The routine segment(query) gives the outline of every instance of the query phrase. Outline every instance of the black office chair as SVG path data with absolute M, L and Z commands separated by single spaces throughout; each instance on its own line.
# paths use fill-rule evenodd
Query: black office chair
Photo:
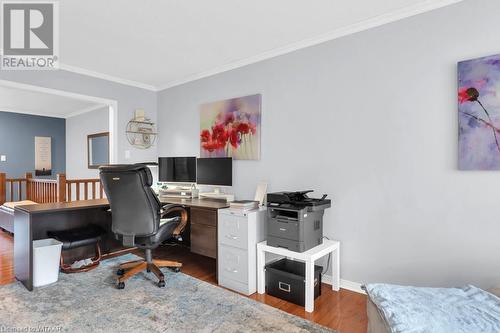
M 144 270 L 151 271 L 159 278 L 158 287 L 165 287 L 164 275 L 158 267 L 169 267 L 179 271 L 182 264 L 178 262 L 152 259 L 152 250 L 169 238 L 178 237 L 187 224 L 187 211 L 180 205 L 171 204 L 163 206 L 154 192 L 151 188 L 152 182 L 152 176 L 149 168 L 141 164 L 134 165 L 114 165 L 100 167 L 100 178 L 111 207 L 112 219 L 112 230 L 125 247 L 137 247 L 145 250 L 145 260 L 134 261 L 121 264 L 118 272 L 118 289 L 124 289 L 125 281 Z M 172 218 L 162 219 L 167 216 L 178 215 Z

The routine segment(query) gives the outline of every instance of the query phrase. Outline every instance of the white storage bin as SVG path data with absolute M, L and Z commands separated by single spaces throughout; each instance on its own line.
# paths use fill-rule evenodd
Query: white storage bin
M 53 283 L 58 280 L 60 259 L 62 246 L 62 243 L 54 239 L 47 239 L 37 240 L 33 241 L 33 286 L 37 287 Z

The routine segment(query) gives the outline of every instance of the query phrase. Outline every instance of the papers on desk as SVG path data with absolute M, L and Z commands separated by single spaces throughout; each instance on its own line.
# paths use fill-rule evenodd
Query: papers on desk
M 236 201 L 230 202 L 230 210 L 238 212 L 244 212 L 256 209 L 258 209 L 259 205 L 259 201 L 247 200 L 240 200 Z

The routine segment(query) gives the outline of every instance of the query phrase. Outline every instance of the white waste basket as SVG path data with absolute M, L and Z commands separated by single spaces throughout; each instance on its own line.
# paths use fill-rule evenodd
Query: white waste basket
M 37 287 L 56 282 L 58 280 L 60 259 L 62 246 L 62 243 L 54 239 L 47 239 L 37 240 L 33 241 L 33 286 Z

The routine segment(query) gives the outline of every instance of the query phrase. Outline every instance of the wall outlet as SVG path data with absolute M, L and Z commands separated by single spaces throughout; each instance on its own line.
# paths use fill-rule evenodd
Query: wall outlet
M 126 150 L 125 153 L 125 159 L 127 159 L 127 160 L 131 158 L 131 154 L 130 150 Z
M 2 162 L 6 162 L 7 160 L 7 159 L 6 155 L 0 155 L 0 161 Z

